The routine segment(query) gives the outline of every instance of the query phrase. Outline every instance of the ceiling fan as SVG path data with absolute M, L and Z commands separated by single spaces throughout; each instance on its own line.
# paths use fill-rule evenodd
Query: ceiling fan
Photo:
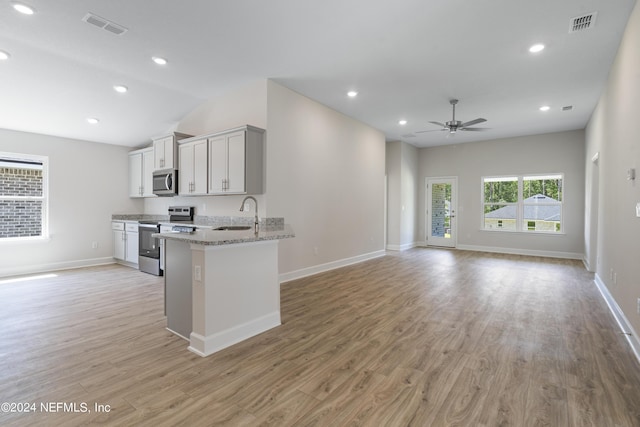
M 435 130 L 429 130 L 417 131 L 414 133 L 419 133 L 439 131 L 447 131 L 451 134 L 454 134 L 458 131 L 483 131 L 488 129 L 486 128 L 472 128 L 468 127 L 481 123 L 488 121 L 483 118 L 478 118 L 464 123 L 460 121 L 455 119 L 455 110 L 458 99 L 451 99 L 450 103 L 453 109 L 453 116 L 452 120 L 444 123 L 433 121 L 428 122 L 441 127 L 443 129 Z

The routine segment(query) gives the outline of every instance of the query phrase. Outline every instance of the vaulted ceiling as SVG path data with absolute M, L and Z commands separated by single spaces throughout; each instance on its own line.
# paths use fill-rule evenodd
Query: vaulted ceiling
M 14 10 L 14 1 L 0 0 L 0 50 L 8 54 L 8 59 L 0 61 L 0 128 L 12 129 L 121 145 L 140 146 L 154 136 L 171 130 L 189 112 L 207 100 L 259 79 L 270 79 L 382 131 L 388 140 L 402 140 L 420 147 L 577 129 L 585 126 L 600 95 L 635 0 L 548 0 L 526 1 L 413 0 L 383 1 L 359 0 L 326 0 L 319 2 L 288 0 L 189 1 L 145 0 L 24 0 L 36 13 L 27 16 Z M 430 121 L 451 121 L 451 98 L 460 99 L 456 112 L 457 120 L 487 119 L 485 132 L 440 132 Z M 591 28 L 570 33 L 572 18 L 593 14 Z M 87 22 L 88 13 L 107 22 L 106 29 Z M 529 47 L 539 42 L 546 46 L 542 52 L 529 53 Z M 159 67 L 150 58 L 165 57 L 169 63 Z M 126 85 L 127 93 L 115 92 L 114 85 Z M 98 118 L 98 124 L 89 124 L 86 118 Z M 353 99 L 346 94 L 351 90 L 359 92 Z M 544 113 L 538 109 L 544 104 L 551 108 Z

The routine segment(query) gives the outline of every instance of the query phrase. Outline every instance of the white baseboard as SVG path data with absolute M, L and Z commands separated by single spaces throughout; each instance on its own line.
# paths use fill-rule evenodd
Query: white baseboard
M 280 311 L 276 311 L 250 321 L 219 332 L 206 336 L 191 332 L 189 350 L 203 357 L 205 357 L 230 346 L 259 334 L 275 327 L 281 325 Z
M 0 277 L 15 276 L 20 275 L 40 273 L 54 271 L 79 268 L 101 265 L 112 264 L 116 262 L 113 257 L 103 257 L 101 258 L 96 258 L 81 260 L 69 261 L 53 263 L 3 268 L 0 271 Z
M 594 280 L 596 285 L 621 329 L 628 341 L 639 363 L 640 363 L 640 338 L 633 328 L 629 321 L 627 319 L 617 303 L 600 277 L 596 273 Z
M 583 260 L 584 255 L 579 253 L 552 251 L 533 250 L 512 248 L 494 247 L 470 245 L 458 245 L 456 249 L 464 250 L 484 252 L 509 254 L 555 258 Z
M 387 250 L 396 251 L 402 251 L 411 249 L 419 245 L 418 244 L 417 242 L 412 242 L 414 243 L 409 243 L 401 245 L 396 245 L 388 244 L 386 247 Z
M 342 267 L 366 261 L 386 255 L 384 250 L 379 251 L 373 252 L 353 257 L 330 262 L 285 273 L 279 275 L 279 281 L 282 283 L 298 279 Z

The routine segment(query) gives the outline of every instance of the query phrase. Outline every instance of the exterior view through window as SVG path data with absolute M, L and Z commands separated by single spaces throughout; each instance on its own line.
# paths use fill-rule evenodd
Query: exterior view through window
M 483 192 L 483 226 L 484 230 L 501 231 L 515 231 L 553 233 L 563 233 L 562 215 L 563 211 L 563 174 L 552 174 L 550 175 L 541 175 L 486 177 L 482 178 Z
M 46 165 L 47 161 L 46 157 L 4 153 L 0 153 L 0 239 L 27 239 L 47 237 L 47 198 Z

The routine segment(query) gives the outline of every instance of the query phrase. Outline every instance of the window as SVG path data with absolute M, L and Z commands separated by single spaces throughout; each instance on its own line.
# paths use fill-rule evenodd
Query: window
M 563 229 L 562 223 L 563 203 L 563 174 L 546 175 L 515 176 L 501 177 L 482 177 L 483 191 L 483 229 L 488 230 L 515 231 L 553 233 L 560 233 Z
M 0 240 L 7 239 L 28 239 L 48 237 L 47 226 L 47 157 L 9 153 L 0 153 Z

